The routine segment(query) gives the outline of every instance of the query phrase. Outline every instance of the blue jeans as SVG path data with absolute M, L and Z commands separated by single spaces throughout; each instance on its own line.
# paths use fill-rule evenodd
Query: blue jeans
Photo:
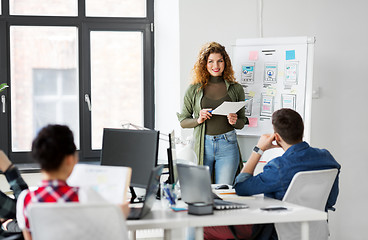
M 210 167 L 211 176 L 214 172 L 214 179 L 216 184 L 233 184 L 236 172 L 239 165 L 239 150 L 237 142 L 237 136 L 235 130 L 219 135 L 205 135 L 204 148 L 204 159 L 203 164 Z

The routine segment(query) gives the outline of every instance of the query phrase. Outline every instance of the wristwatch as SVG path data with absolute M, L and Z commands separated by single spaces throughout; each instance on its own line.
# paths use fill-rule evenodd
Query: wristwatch
M 264 151 L 259 148 L 260 147 L 255 146 L 253 149 L 254 152 L 262 156 L 264 152 Z

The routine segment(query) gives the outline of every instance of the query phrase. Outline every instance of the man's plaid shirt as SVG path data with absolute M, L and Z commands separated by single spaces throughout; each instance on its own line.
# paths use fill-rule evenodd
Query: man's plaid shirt
M 33 191 L 24 191 L 18 201 L 24 201 L 18 203 L 19 210 L 17 211 L 22 211 L 24 219 L 18 219 L 18 222 L 21 228 L 23 228 L 23 221 L 26 228 L 30 229 L 27 213 L 27 209 L 32 203 L 41 202 L 53 202 L 57 203 L 64 202 L 79 202 L 78 192 L 79 188 L 77 187 L 72 187 L 68 185 L 65 181 L 59 180 L 43 180 L 37 190 Z M 21 203 L 24 206 L 20 206 Z

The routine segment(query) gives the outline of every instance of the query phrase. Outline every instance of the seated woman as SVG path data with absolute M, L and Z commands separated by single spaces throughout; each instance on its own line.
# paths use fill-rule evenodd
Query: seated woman
M 16 166 L 15 167 L 12 163 L 2 150 L 0 150 L 0 169 L 4 174 L 10 186 L 10 188 L 14 194 L 14 198 L 9 197 L 4 193 L 0 191 L 0 220 L 2 224 L 0 232 L 0 238 L 10 236 L 21 232 L 15 219 L 16 215 L 16 201 L 18 197 L 23 190 L 28 189 L 28 187 L 26 183 L 21 176 Z
M 38 189 L 34 191 L 24 190 L 18 198 L 17 207 L 17 218 L 20 227 L 26 240 L 32 239 L 30 231 L 30 224 L 27 209 L 32 203 L 39 202 L 53 202 L 57 203 L 68 202 L 78 202 L 81 200 L 79 195 L 80 189 L 76 187 L 71 187 L 65 182 L 72 172 L 75 165 L 78 161 L 78 156 L 74 142 L 73 134 L 67 126 L 59 125 L 48 125 L 42 129 L 32 143 L 32 156 L 40 165 L 43 179 Z M 129 211 L 128 203 L 121 205 L 124 215 L 127 216 Z

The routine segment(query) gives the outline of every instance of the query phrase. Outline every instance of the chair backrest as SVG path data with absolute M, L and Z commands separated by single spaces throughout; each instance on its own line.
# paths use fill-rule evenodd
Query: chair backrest
M 123 215 L 121 210 L 117 205 L 111 204 L 93 204 L 71 203 L 34 203 L 29 208 L 29 218 L 32 236 L 33 240 L 47 240 L 51 239 L 56 240 L 98 240 L 102 239 L 106 240 L 119 239 L 123 240 L 128 239 L 128 233 Z
M 332 187 L 337 175 L 338 171 L 337 169 L 329 169 L 327 170 L 307 171 L 299 172 L 295 174 L 284 196 L 283 201 L 319 210 L 325 211 L 326 204 Z M 283 223 L 281 224 L 275 224 L 277 233 L 280 240 L 287 239 L 287 240 L 300 239 L 301 228 L 300 223 Z M 309 227 L 310 239 L 327 239 L 329 234 L 328 230 L 327 221 L 320 221 L 316 222 L 310 222 Z

